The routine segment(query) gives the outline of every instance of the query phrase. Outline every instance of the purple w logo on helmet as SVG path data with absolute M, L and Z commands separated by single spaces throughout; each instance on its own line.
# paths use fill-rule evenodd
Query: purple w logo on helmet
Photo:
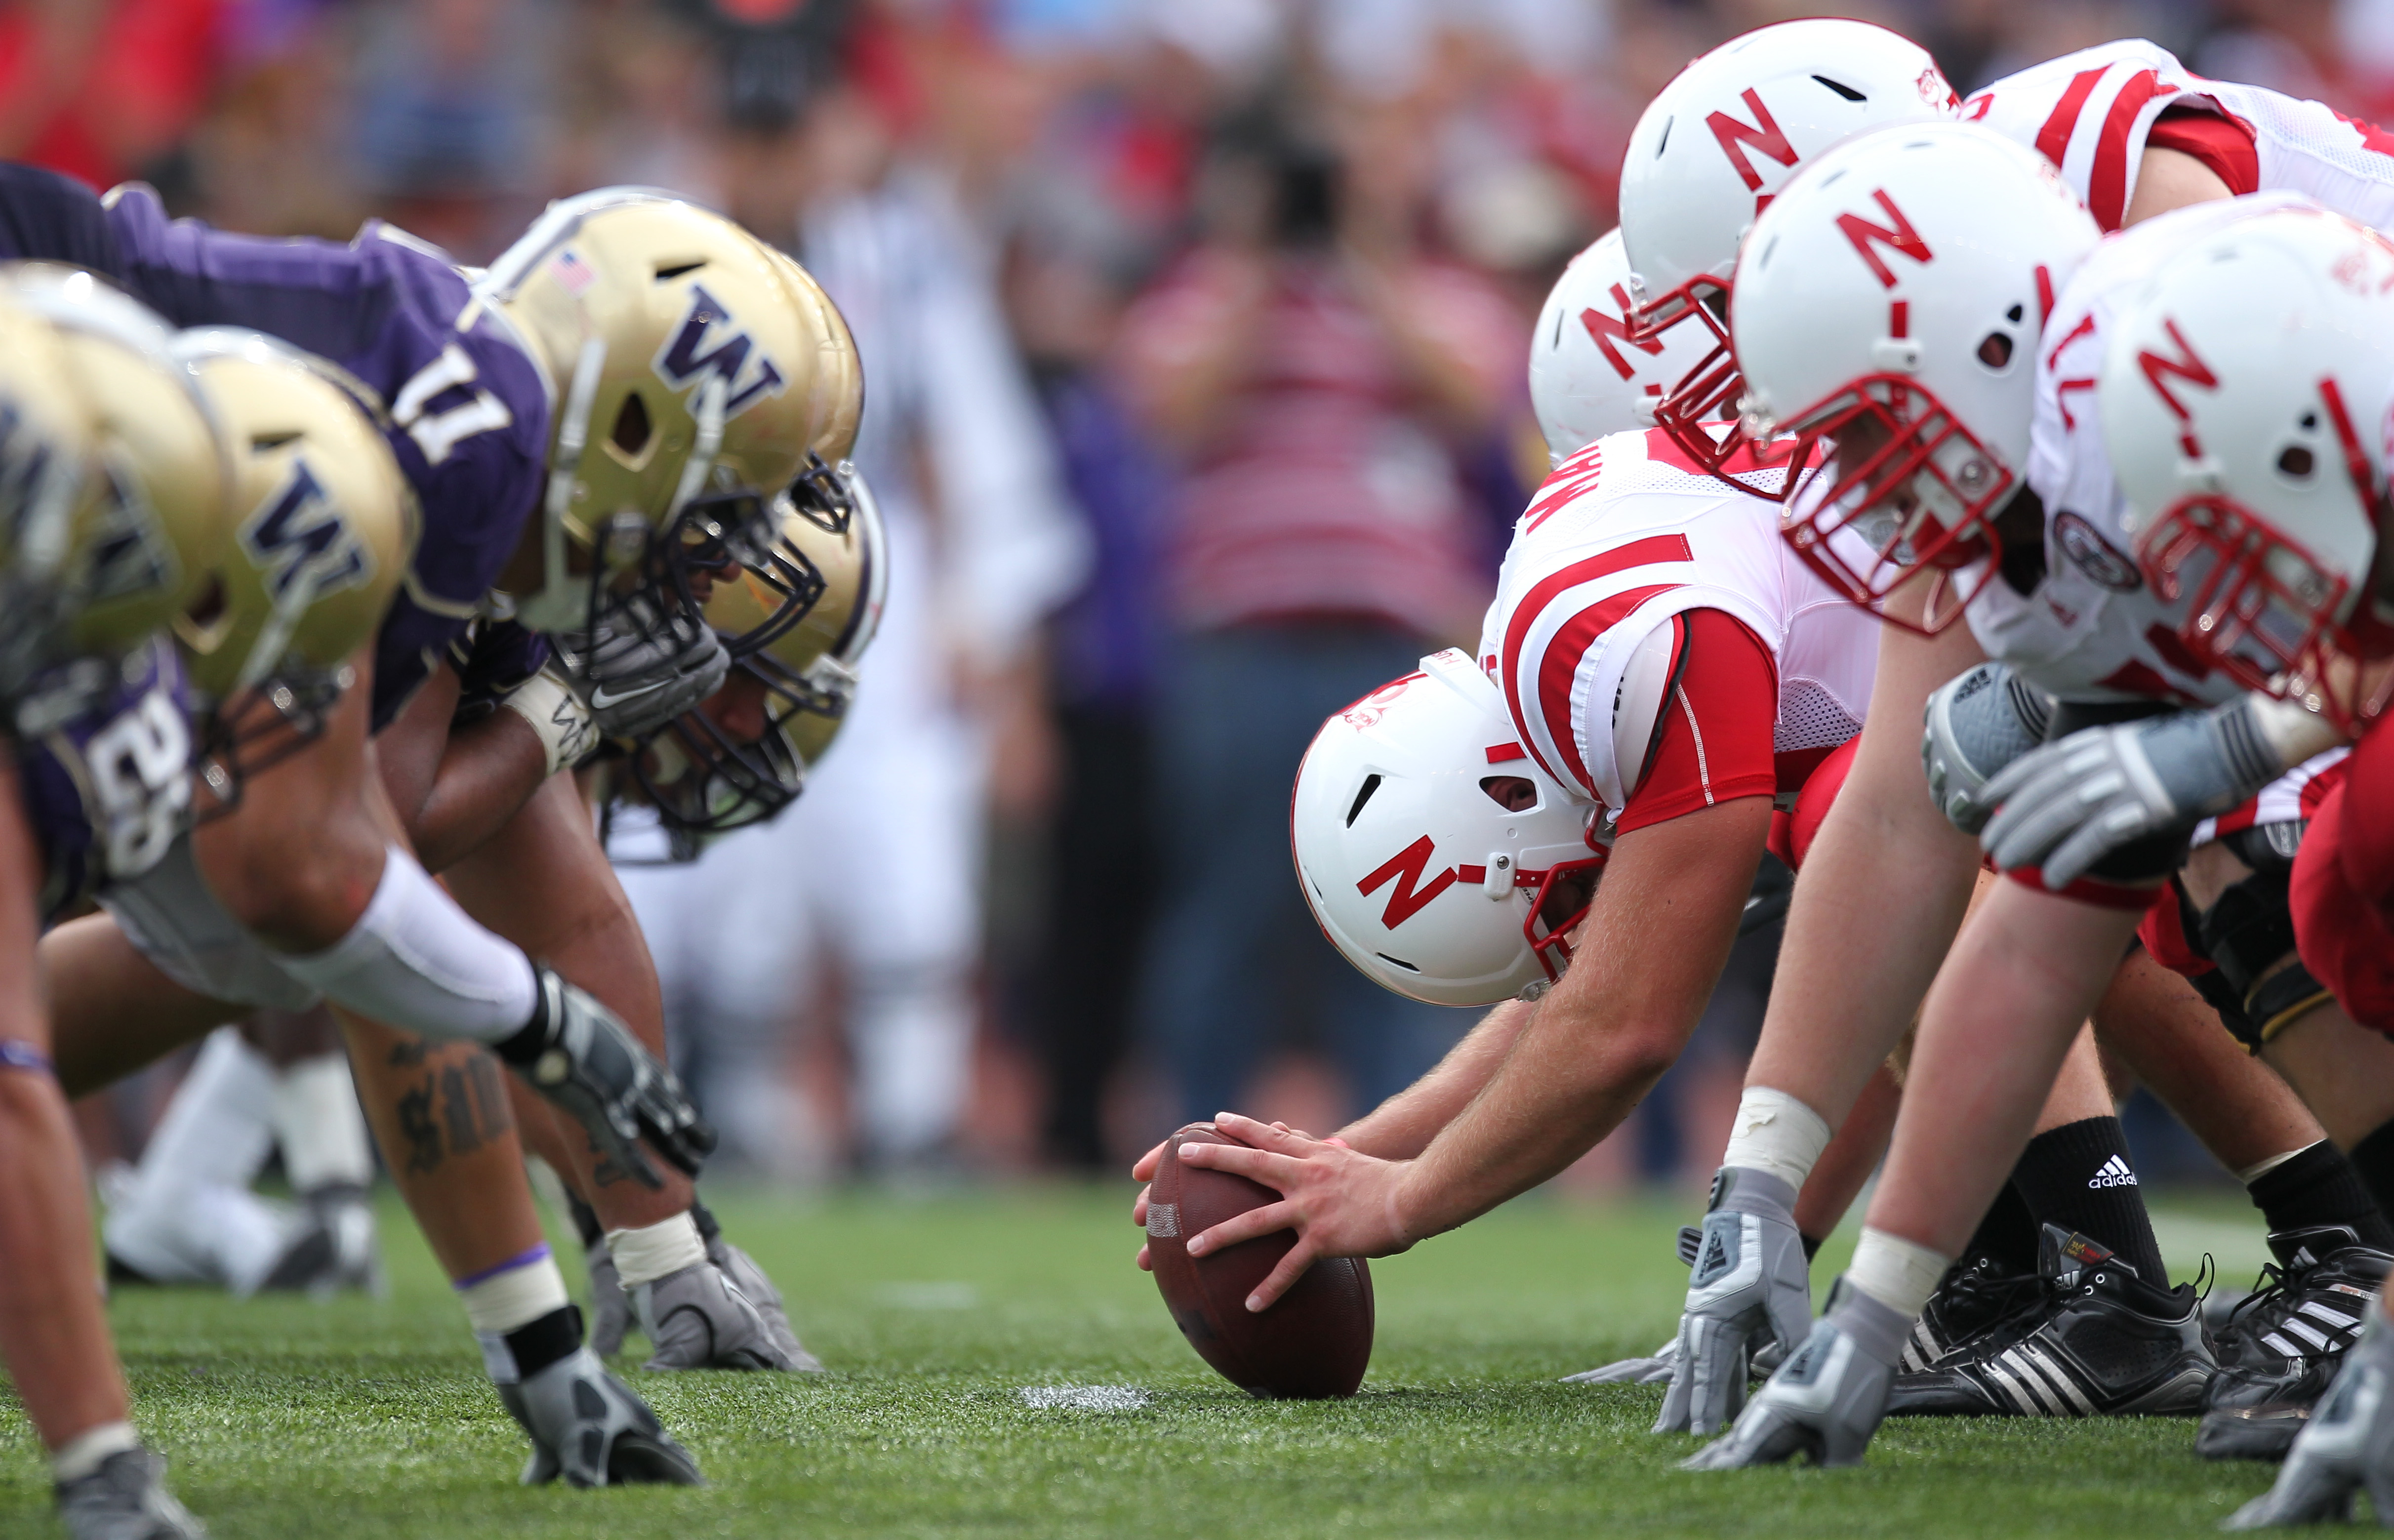
M 722 305 L 702 285 L 692 284 L 690 309 L 678 327 L 660 350 L 653 363 L 656 373 L 677 390 L 691 386 L 710 374 L 721 377 L 726 394 L 724 412 L 727 418 L 735 415 L 766 393 L 779 393 L 786 383 L 784 375 Z

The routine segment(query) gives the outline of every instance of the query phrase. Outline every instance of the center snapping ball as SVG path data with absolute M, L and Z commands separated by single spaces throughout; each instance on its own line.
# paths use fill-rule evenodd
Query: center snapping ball
M 1153 1275 L 1176 1323 L 1201 1357 L 1230 1380 L 1258 1398 L 1319 1399 L 1351 1396 L 1359 1387 L 1370 1358 L 1375 1319 L 1369 1268 L 1361 1258 L 1320 1258 L 1271 1309 L 1250 1313 L 1243 1301 L 1296 1244 L 1295 1231 L 1283 1231 L 1194 1258 L 1186 1252 L 1186 1239 L 1248 1210 L 1281 1201 L 1278 1192 L 1240 1176 L 1181 1164 L 1178 1150 L 1190 1143 L 1243 1144 L 1205 1121 L 1182 1127 L 1166 1141 L 1150 1190 L 1147 1231 Z

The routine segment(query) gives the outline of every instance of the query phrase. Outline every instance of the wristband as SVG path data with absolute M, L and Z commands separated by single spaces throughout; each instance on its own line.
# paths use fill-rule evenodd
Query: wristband
M 503 698 L 499 704 L 521 717 L 540 739 L 546 756 L 546 773 L 553 774 L 580 761 L 596 744 L 598 732 L 589 709 L 558 676 L 546 667 Z

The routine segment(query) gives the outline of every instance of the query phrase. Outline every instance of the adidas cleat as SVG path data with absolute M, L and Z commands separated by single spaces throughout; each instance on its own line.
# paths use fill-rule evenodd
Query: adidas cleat
M 2238 1531 L 2350 1519 L 2355 1494 L 2367 1490 L 2382 1524 L 2394 1513 L 2394 1323 L 2374 1310 L 2362 1335 L 2347 1354 L 2327 1394 L 2321 1399 L 2292 1447 L 2270 1492 L 2245 1504 L 2221 1526 Z
M 2319 1401 L 2361 1330 L 2394 1257 L 2361 1244 L 2348 1227 L 2332 1226 L 2271 1233 L 2269 1243 L 2280 1262 L 2265 1269 L 2259 1284 L 2214 1335 L 2217 1372 L 2206 1393 L 2197 1453 L 2222 1458 L 2282 1459 L 2304 1420 L 2292 1414 Z
M 1994 1257 L 1982 1255 L 1960 1259 L 1948 1270 L 1908 1336 L 1897 1368 L 1908 1375 L 1927 1370 L 1987 1330 L 2006 1320 L 2023 1307 L 2043 1301 L 2044 1281 L 2040 1274 L 2011 1271 Z
M 2198 1297 L 2190 1285 L 2166 1291 L 2140 1281 L 2131 1268 L 2091 1239 L 2045 1226 L 2039 1271 L 2045 1297 L 1983 1332 L 1929 1370 L 1897 1376 L 1887 1406 L 1888 1415 L 1971 1415 L 2085 1416 L 2119 1415 L 2191 1415 L 2197 1411 L 2216 1367 L 2203 1332 Z

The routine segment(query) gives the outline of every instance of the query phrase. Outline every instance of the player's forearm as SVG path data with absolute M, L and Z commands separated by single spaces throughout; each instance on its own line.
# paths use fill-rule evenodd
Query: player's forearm
M 1516 999 L 1493 1007 L 1464 1039 L 1414 1085 L 1387 1099 L 1370 1113 L 1339 1130 L 1336 1136 L 1360 1152 L 1385 1159 L 1410 1159 L 1417 1155 L 1480 1092 L 1503 1062 L 1535 1007 Z
M 1580 931 L 1571 968 L 1519 1031 L 1504 1060 L 1481 1090 L 1412 1164 L 1401 1203 L 1408 1232 L 1416 1238 L 1452 1228 L 1555 1176 L 1620 1125 L 1683 1049 L 1726 963 L 1767 834 L 1771 803 L 1758 796 L 1741 798 L 1622 835 Z
M 452 734 L 433 783 L 407 829 L 425 868 L 437 874 L 480 847 L 525 805 L 549 774 L 546 756 L 535 734 L 515 714 L 502 710 Z

